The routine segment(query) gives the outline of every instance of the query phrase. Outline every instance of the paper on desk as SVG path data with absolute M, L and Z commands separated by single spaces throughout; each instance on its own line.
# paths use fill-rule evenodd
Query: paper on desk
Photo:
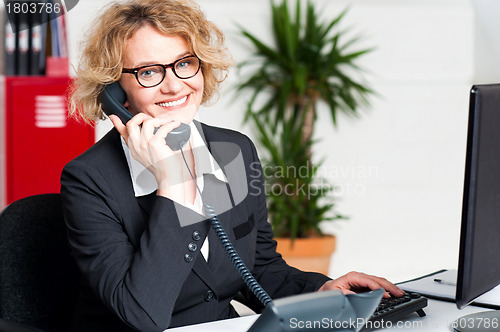
M 457 270 L 446 270 L 441 272 L 421 278 L 397 284 L 399 287 L 406 291 L 416 292 L 429 297 L 452 301 L 455 301 L 456 292 Z M 482 305 L 491 307 L 492 306 L 500 308 L 500 286 L 498 286 L 477 298 L 473 303 L 480 306 Z M 442 281 L 440 283 L 435 281 L 436 278 Z

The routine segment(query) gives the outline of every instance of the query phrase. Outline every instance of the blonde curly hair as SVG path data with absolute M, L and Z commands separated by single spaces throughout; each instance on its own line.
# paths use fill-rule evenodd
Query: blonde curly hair
M 212 22 L 208 21 L 198 5 L 190 0 L 133 0 L 124 2 L 111 3 L 98 17 L 83 44 L 83 49 L 77 71 L 77 77 L 70 90 L 69 111 L 71 116 L 83 118 L 87 122 L 92 124 L 105 117 L 97 98 L 105 85 L 119 80 L 122 74 L 123 62 L 123 51 L 127 40 L 140 28 L 145 25 L 149 25 L 169 36 L 179 36 L 185 39 L 191 47 L 194 54 L 200 58 L 202 71 L 204 79 L 204 88 L 202 101 L 204 105 L 217 96 L 220 83 L 226 78 L 228 69 L 232 65 L 232 60 L 224 44 L 224 35 Z

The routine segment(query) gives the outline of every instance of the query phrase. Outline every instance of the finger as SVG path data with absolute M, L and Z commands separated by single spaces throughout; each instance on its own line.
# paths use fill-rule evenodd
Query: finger
M 134 126 L 138 126 L 148 119 L 149 119 L 153 118 L 149 115 L 145 113 L 141 112 L 140 112 L 136 114 L 127 122 L 127 126 L 129 124 Z
M 125 124 L 128 129 L 129 129 L 129 135 L 131 130 L 135 133 L 139 133 L 142 125 L 147 120 L 152 118 L 151 116 L 141 112 L 135 115 Z
M 138 113 L 130 120 L 126 124 L 127 129 L 128 133 L 128 143 L 134 144 L 134 149 L 139 150 L 141 149 L 141 143 L 143 142 L 141 139 L 141 125 L 147 120 L 152 117 L 144 113 Z
M 349 283 L 354 286 L 356 283 L 358 287 L 365 287 L 371 290 L 382 288 L 386 290 L 383 297 L 390 297 L 390 293 L 398 297 L 403 296 L 404 292 L 392 283 L 387 280 L 387 279 L 375 276 L 363 274 L 364 273 L 355 273 L 353 280 Z
M 371 290 L 374 290 L 382 288 L 386 289 L 384 288 L 376 279 L 371 276 L 365 275 L 362 279 L 357 282 L 355 287 L 363 288 L 367 288 Z M 386 292 L 385 291 L 384 297 L 389 297 L 390 295 Z
M 387 291 L 393 295 L 397 297 L 404 295 L 404 291 L 402 290 L 391 282 L 386 279 L 381 277 L 373 276 L 369 275 L 367 277 L 374 281 L 376 284 L 380 285 L 380 287 L 385 289 Z
M 167 123 L 166 123 L 158 127 L 156 127 L 157 129 L 156 133 L 152 139 L 151 138 L 151 143 L 160 146 L 166 146 L 165 139 L 170 132 L 174 129 L 180 126 L 181 123 L 178 121 L 172 121 Z
M 112 114 L 108 116 L 110 120 L 113 124 L 113 125 L 124 139 L 126 141 L 127 141 L 128 135 L 127 129 L 119 117 L 113 114 Z
M 387 280 L 383 278 L 379 278 L 379 279 L 377 282 L 387 291 L 394 296 L 399 297 L 403 296 L 405 293 L 404 291 L 397 286 Z
M 160 118 L 150 118 L 143 122 L 142 127 L 143 125 L 142 130 L 141 132 L 148 141 L 156 134 L 160 127 L 161 127 L 167 124 L 174 122 L 173 120 L 169 120 Z M 177 127 L 179 125 L 175 125 L 172 129 Z M 167 135 L 169 131 L 165 134 L 165 136 Z
M 174 120 L 170 120 L 166 122 L 164 121 L 156 121 L 153 123 L 155 127 L 155 135 L 161 137 L 165 136 L 174 129 L 180 126 L 181 122 L 179 121 Z
M 354 291 L 348 289 L 340 288 L 340 292 L 341 291 L 343 295 L 356 294 Z
M 349 294 L 353 294 L 356 293 L 348 288 L 345 288 L 343 284 L 341 283 L 337 283 L 338 279 L 336 280 L 332 280 L 328 281 L 321 286 L 318 290 L 319 292 L 324 291 L 335 290 L 339 290 L 345 295 Z

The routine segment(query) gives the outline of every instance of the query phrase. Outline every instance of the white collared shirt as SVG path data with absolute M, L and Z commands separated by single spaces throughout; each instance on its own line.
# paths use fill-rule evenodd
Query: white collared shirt
M 201 193 L 204 188 L 204 183 L 203 174 L 213 174 L 218 180 L 227 182 L 226 177 L 208 149 L 200 133 L 192 121 L 189 125 L 191 129 L 190 143 L 193 151 L 195 169 L 196 183 Z M 148 195 L 154 192 L 158 187 L 156 180 L 153 174 L 139 162 L 132 157 L 130 151 L 123 138 L 121 138 L 122 145 L 127 161 L 129 168 L 135 195 L 137 197 Z M 198 213 L 204 215 L 203 204 L 200 194 L 197 190 L 193 204 L 188 203 L 183 205 Z M 208 243 L 208 235 L 202 245 L 201 252 L 204 258 L 208 261 L 209 248 Z

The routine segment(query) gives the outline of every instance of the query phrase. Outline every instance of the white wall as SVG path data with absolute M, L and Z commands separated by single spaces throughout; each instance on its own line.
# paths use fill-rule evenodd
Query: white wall
M 472 81 L 473 59 L 473 41 L 472 37 L 473 17 L 469 3 L 465 1 L 386 1 L 382 3 L 353 7 L 352 18 L 359 20 L 378 49 L 368 56 L 364 65 L 372 71 L 370 81 L 379 94 L 373 101 L 373 107 L 367 110 L 360 121 L 343 120 L 337 131 L 333 132 L 324 127 L 324 132 L 330 134 L 323 140 L 323 148 L 330 151 L 329 166 L 346 170 L 353 167 L 361 177 L 352 171 L 333 180 L 347 188 L 339 203 L 340 211 L 350 216 L 351 220 L 339 225 L 339 250 L 333 260 L 333 274 L 359 268 L 370 273 L 385 275 L 397 281 L 428 273 L 438 269 L 455 267 L 457 260 L 468 102 L 468 90 Z M 365 177 L 362 170 L 370 170 Z
M 473 34 L 480 28 L 475 22 L 474 12 L 489 5 L 487 0 L 478 0 L 473 3 L 467 0 L 355 0 L 349 1 L 313 0 L 324 9 L 324 17 L 333 17 L 349 4 L 350 8 L 344 23 L 365 37 L 362 46 L 377 48 L 359 63 L 371 73 L 366 78 L 378 95 L 372 99 L 372 106 L 362 111 L 362 118 L 354 120 L 341 115 L 338 128 L 333 130 L 327 110 L 320 113 L 316 135 L 322 141 L 315 147 L 316 156 L 327 156 L 324 171 L 331 183 L 337 184 L 337 211 L 351 218 L 327 228 L 338 234 L 338 248 L 332 259 L 331 276 L 337 276 L 352 269 L 385 276 L 396 282 L 443 268 L 453 268 L 457 265 L 469 89 L 475 78 L 475 49 L 480 38 Z M 269 1 L 198 0 L 208 17 L 226 33 L 228 46 L 237 62 L 247 59 L 248 46 L 238 34 L 237 23 L 264 39 L 269 39 Z M 238 129 L 253 137 L 251 127 L 241 124 L 246 102 L 233 99 L 229 91 L 237 77 L 231 74 L 221 99 L 216 105 L 200 111 L 201 120 L 211 124 Z M 78 44 L 83 32 L 105 1 L 87 0 L 80 2 L 68 15 L 71 60 L 74 64 L 78 55 Z M 109 127 L 103 126 L 99 135 Z

